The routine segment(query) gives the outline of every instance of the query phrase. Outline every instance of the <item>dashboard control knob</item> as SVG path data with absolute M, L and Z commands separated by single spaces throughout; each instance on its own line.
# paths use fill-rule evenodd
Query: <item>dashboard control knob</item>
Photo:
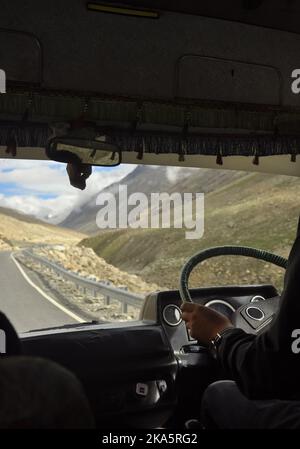
M 181 310 L 176 305 L 170 304 L 166 306 L 165 306 L 163 310 L 163 318 L 166 324 L 170 326 L 175 326 L 179 325 L 182 321 Z

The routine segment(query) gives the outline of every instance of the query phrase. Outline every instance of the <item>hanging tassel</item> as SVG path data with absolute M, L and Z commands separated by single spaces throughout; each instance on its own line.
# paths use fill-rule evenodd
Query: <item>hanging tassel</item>
M 143 159 L 143 150 L 139 150 L 137 155 L 136 159 L 141 160 Z
M 143 120 L 143 103 L 138 103 L 137 106 L 136 115 L 135 119 L 132 123 L 132 127 L 131 128 L 132 132 L 135 132 L 137 129 L 139 124 L 141 124 Z
M 180 162 L 184 162 L 185 160 L 186 146 L 186 142 L 184 141 L 185 142 L 181 142 L 178 154 L 179 155 L 178 160 Z
M 291 162 L 296 162 L 296 157 L 297 157 L 296 153 L 292 153 L 294 154 L 291 154 L 291 160 L 290 158 Z
M 178 160 L 180 162 L 184 162 L 185 160 L 185 154 L 187 154 L 187 141 L 189 130 L 191 118 L 191 113 L 189 109 L 185 110 L 184 124 L 182 130 L 182 138 L 178 154 L 179 155 Z
M 181 140 L 179 148 L 178 156 L 179 154 L 178 161 L 180 162 L 184 162 L 185 160 L 185 156 L 186 152 L 187 144 L 186 140 Z
M 138 151 L 137 158 L 138 160 L 142 160 L 143 158 L 144 148 L 145 150 L 144 138 L 141 143 L 139 143 L 138 147 Z
M 116 151 L 112 152 L 111 158 L 110 158 L 112 161 L 115 160 L 116 152 L 114 152 Z
M 7 146 L 5 152 L 7 154 L 11 154 L 13 158 L 14 157 L 17 155 L 17 144 L 15 136 L 11 136 L 8 140 L 7 142 Z
M 259 165 L 259 157 L 256 152 L 252 162 L 254 165 Z
M 217 155 L 216 160 L 216 164 L 219 165 L 223 165 L 223 161 L 221 152 L 220 151 Z

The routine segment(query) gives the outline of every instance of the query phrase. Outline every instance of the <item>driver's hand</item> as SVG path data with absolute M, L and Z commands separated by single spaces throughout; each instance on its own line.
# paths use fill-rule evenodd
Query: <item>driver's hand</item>
M 215 338 L 217 334 L 228 328 L 233 327 L 231 321 L 224 315 L 208 307 L 192 303 L 184 302 L 181 307 L 182 313 L 182 318 L 186 323 L 187 327 L 190 331 L 191 337 L 195 339 L 200 343 L 206 346 L 210 345 L 211 340 Z

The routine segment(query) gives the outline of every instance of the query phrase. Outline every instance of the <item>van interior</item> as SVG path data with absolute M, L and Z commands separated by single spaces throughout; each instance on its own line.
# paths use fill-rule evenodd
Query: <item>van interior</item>
M 2 3 L 0 17 L 0 64 L 2 84 L 0 98 L 0 260 L 0 309 L 15 327 L 22 355 L 51 360 L 68 369 L 81 381 L 98 428 L 153 429 L 183 429 L 187 421 L 199 418 L 201 398 L 208 385 L 223 377 L 222 371 L 207 349 L 192 338 L 182 320 L 180 308 L 182 301 L 192 301 L 225 313 L 234 325 L 250 333 L 259 334 L 267 329 L 277 311 L 287 257 L 297 228 L 300 166 L 300 7 L 297 2 L 285 0 L 239 0 L 200 2 L 192 0 L 151 0 L 101 1 L 71 0 L 44 2 L 13 0 Z M 186 231 L 177 226 L 151 229 L 141 225 L 104 229 L 99 227 L 101 198 L 97 194 L 117 195 L 117 201 L 109 205 L 108 216 L 114 205 L 118 213 L 125 204 L 131 208 L 135 192 L 140 192 L 149 204 L 155 192 L 174 194 L 199 194 L 199 202 L 192 198 L 190 205 L 199 206 L 190 223 L 199 223 L 197 238 L 186 238 Z M 15 344 L 7 337 L 5 358 L 15 354 Z M 121 198 L 120 185 L 126 185 L 127 198 Z M 149 210 L 140 206 L 145 222 Z M 172 201 L 171 215 L 179 211 Z

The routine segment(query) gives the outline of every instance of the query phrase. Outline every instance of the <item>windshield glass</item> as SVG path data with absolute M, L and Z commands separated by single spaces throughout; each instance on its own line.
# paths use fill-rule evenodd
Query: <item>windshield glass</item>
M 1 161 L 0 167 L 0 236 L 1 282 L 0 305 L 19 332 L 96 321 L 100 323 L 137 320 L 146 295 L 156 290 L 177 289 L 180 270 L 188 257 L 204 248 L 220 245 L 244 245 L 264 249 L 286 257 L 295 235 L 297 224 L 297 202 L 300 184 L 298 178 L 231 171 L 163 166 L 121 165 L 117 167 L 95 168 L 83 192 L 70 187 L 64 165 L 52 162 L 28 161 Z M 239 257 L 219 257 L 205 262 L 193 272 L 190 281 L 191 288 L 217 285 L 271 283 L 281 290 L 284 271 L 265 262 Z

